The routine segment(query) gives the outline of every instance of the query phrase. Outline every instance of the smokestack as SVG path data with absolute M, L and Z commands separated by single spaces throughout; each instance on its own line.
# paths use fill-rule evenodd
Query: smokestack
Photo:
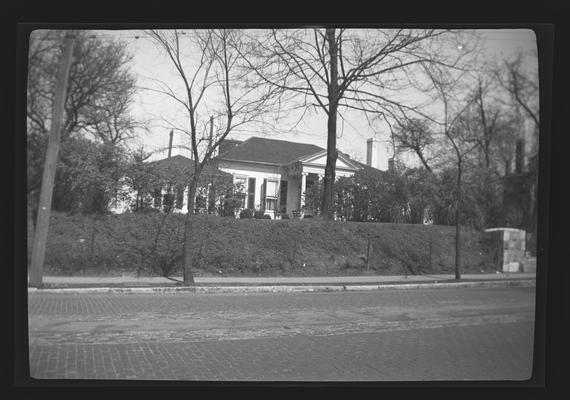
M 173 129 L 171 129 L 170 134 L 169 141 L 168 154 L 168 158 L 171 158 L 172 149 L 173 141 Z
M 376 168 L 378 168 L 378 163 L 379 159 L 377 143 L 378 143 L 375 139 L 371 138 L 367 140 L 367 144 L 366 163 L 369 166 Z

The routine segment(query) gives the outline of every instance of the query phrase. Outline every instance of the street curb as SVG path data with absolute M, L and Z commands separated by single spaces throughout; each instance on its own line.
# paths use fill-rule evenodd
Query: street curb
M 465 287 L 469 288 L 478 287 L 536 287 L 535 279 L 519 279 L 517 280 L 485 281 L 465 282 L 436 282 L 420 283 L 360 285 L 356 284 L 344 285 L 273 285 L 251 286 L 205 286 L 183 287 L 155 287 L 111 288 L 107 287 L 91 288 L 28 288 L 28 294 L 39 293 L 80 294 L 103 293 L 141 294 L 158 293 L 247 293 L 308 292 L 357 291 L 366 291 L 388 289 L 396 290 L 419 289 L 450 288 Z

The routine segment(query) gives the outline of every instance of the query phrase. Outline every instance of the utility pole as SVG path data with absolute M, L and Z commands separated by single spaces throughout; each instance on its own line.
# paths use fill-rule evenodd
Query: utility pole
M 45 256 L 52 202 L 53 189 L 60 145 L 60 140 L 69 72 L 71 64 L 75 42 L 75 35 L 72 30 L 66 34 L 64 49 L 60 61 L 55 93 L 55 97 L 52 110 L 52 120 L 50 128 L 48 145 L 44 167 L 42 181 L 39 204 L 36 223 L 36 228 L 33 240 L 33 245 L 29 285 L 33 287 L 41 287 L 42 285 Z

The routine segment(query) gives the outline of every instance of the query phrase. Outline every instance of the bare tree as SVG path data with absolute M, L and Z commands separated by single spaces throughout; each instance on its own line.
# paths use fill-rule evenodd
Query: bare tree
M 469 122 L 468 126 L 472 131 L 471 137 L 478 143 L 479 165 L 497 174 L 499 170 L 497 162 L 507 163 L 511 161 L 515 142 L 517 137 L 517 131 L 521 131 L 521 116 L 519 110 L 511 103 L 505 102 L 500 90 L 496 76 L 493 72 L 486 69 L 477 73 L 475 85 L 472 90 L 472 94 L 474 102 L 467 112 L 469 113 Z
M 468 156 L 478 145 L 477 141 L 472 138 L 470 130 L 464 126 L 464 113 L 474 104 L 475 99 L 463 80 L 467 77 L 465 73 L 455 74 L 449 74 L 449 71 L 432 65 L 425 65 L 426 72 L 429 77 L 435 92 L 434 101 L 440 108 L 434 118 L 438 120 L 440 133 L 453 155 L 452 159 L 457 170 L 456 175 L 455 202 L 455 279 L 461 279 L 461 227 L 463 188 L 463 176 Z
M 484 167 L 489 169 L 491 165 L 491 147 L 497 134 L 497 130 L 501 113 L 502 110 L 498 107 L 487 107 L 486 94 L 490 84 L 489 82 L 484 82 L 482 76 L 478 76 L 476 90 L 475 88 L 474 98 L 478 114 L 481 133 L 478 143 L 480 149 L 483 155 L 483 159 Z
M 540 129 L 539 98 L 539 86 L 538 71 L 536 67 L 539 63 L 536 51 L 530 54 L 518 53 L 516 57 L 512 60 L 506 60 L 496 68 L 496 75 L 501 85 L 507 92 L 510 96 L 511 102 L 518 107 L 522 115 L 526 116 L 523 120 L 530 121 L 532 128 L 533 136 L 533 140 L 528 168 L 528 207 L 524 224 L 527 230 L 534 232 L 536 231 L 538 205 L 537 201 L 538 195 L 538 187 L 537 183 L 538 179 L 538 142 Z
M 113 91 L 104 93 L 86 112 L 86 130 L 90 132 L 92 136 L 100 140 L 106 144 L 119 145 L 134 137 L 137 130 L 147 131 L 146 122 L 138 120 L 130 114 L 130 109 L 135 91 L 134 81 L 129 78 L 113 86 Z
M 337 131 L 337 115 L 344 119 L 341 108 L 361 111 L 390 118 L 398 114 L 418 111 L 418 104 L 400 97 L 401 90 L 415 83 L 414 69 L 422 63 L 436 63 L 453 67 L 465 52 L 458 55 L 448 48 L 442 51 L 440 46 L 447 40 L 455 40 L 453 35 L 445 36 L 449 32 L 435 30 L 389 29 L 361 30 L 329 27 L 325 29 L 273 30 L 267 34 L 258 35 L 253 44 L 257 58 L 250 66 L 258 75 L 262 82 L 295 94 L 300 101 L 292 108 L 303 109 L 303 114 L 310 109 L 323 111 L 327 117 L 327 155 L 322 202 L 322 211 L 324 216 L 331 218 L 334 210 L 333 202 L 336 161 L 338 154 L 336 147 Z
M 510 95 L 514 103 L 522 108 L 528 117 L 533 121 L 535 128 L 535 134 L 538 135 L 539 127 L 539 92 L 538 77 L 535 71 L 524 70 L 524 60 L 525 56 L 521 53 L 518 53 L 514 60 L 505 60 L 501 66 L 497 67 L 496 72 L 496 76 L 502 86 Z M 533 54 L 529 57 L 536 62 L 537 55 Z
M 182 123 L 172 121 L 172 125 L 190 137 L 190 149 L 194 163 L 194 169 L 188 192 L 188 213 L 185 220 L 184 233 L 184 262 L 183 279 L 186 286 L 194 283 L 193 270 L 193 254 L 192 225 L 196 192 L 202 171 L 212 158 L 216 150 L 227 136 L 238 127 L 263 120 L 264 114 L 273 108 L 273 93 L 271 89 L 262 91 L 257 87 L 247 87 L 247 82 L 251 73 L 240 68 L 243 58 L 239 55 L 245 51 L 240 30 L 204 30 L 182 31 L 176 29 L 167 31 L 150 30 L 148 34 L 166 54 L 168 60 L 175 70 L 182 88 L 178 91 L 163 82 L 159 82 L 159 87 L 155 90 L 163 94 L 182 107 L 186 115 Z M 185 54 L 186 50 L 198 56 L 190 61 Z
M 428 162 L 427 152 L 434 142 L 434 133 L 429 125 L 430 121 L 418 118 L 410 118 L 397 126 L 393 133 L 394 140 L 397 151 L 402 152 L 410 151 L 417 155 L 420 161 L 427 171 L 431 173 L 432 169 Z

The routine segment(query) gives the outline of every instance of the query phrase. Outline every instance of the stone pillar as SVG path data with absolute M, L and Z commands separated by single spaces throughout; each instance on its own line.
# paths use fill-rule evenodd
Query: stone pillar
M 492 228 L 485 231 L 491 234 L 491 240 L 492 240 L 497 252 L 496 262 L 497 269 L 503 272 L 522 272 L 525 259 L 526 231 L 522 230 L 510 228 Z

